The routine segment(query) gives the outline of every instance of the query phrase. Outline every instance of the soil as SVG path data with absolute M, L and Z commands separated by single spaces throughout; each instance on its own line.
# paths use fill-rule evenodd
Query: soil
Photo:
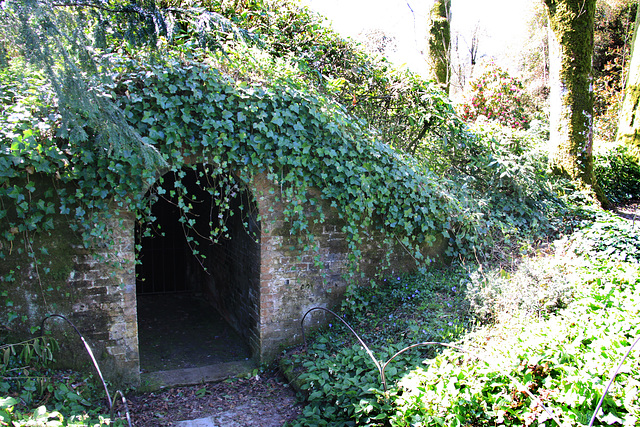
M 224 320 L 221 315 L 199 295 L 170 293 L 168 294 L 146 295 L 138 295 L 138 321 L 140 349 L 140 358 L 143 371 L 158 371 L 191 368 L 247 359 L 251 356 L 250 348 L 243 340 Z
M 218 426 L 277 427 L 294 420 L 301 414 L 302 404 L 294 391 L 279 372 L 271 371 L 249 378 L 237 378 L 217 383 L 173 388 L 157 392 L 145 393 L 129 396 L 127 401 L 132 423 L 135 427 L 173 426 L 179 421 L 199 419 L 212 416 Z
M 640 221 L 640 201 L 635 200 L 624 205 L 617 206 L 613 211 L 616 215 L 622 218 L 635 222 L 636 221 Z

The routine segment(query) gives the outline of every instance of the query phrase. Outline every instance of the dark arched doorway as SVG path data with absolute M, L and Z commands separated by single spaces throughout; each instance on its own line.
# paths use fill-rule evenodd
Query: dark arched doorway
M 136 279 L 139 347 L 141 368 L 145 371 L 161 371 L 199 367 L 247 359 L 257 353 L 260 254 L 258 218 L 254 200 L 248 189 L 232 176 L 212 175 L 213 167 L 201 165 L 167 173 L 146 195 L 152 204 L 149 221 L 136 229 L 137 264 Z

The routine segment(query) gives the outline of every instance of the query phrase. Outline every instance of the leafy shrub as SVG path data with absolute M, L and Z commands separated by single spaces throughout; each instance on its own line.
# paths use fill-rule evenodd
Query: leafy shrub
M 618 146 L 604 153 L 595 156 L 594 163 L 594 170 L 598 183 L 602 188 L 606 196 L 611 202 L 619 204 L 623 203 L 636 199 L 640 199 L 640 166 L 628 152 L 627 148 L 623 146 Z
M 26 404 L 30 404 L 33 400 L 33 395 L 36 390 L 36 385 L 42 378 L 33 375 L 34 371 L 37 372 L 44 370 L 54 359 L 53 352 L 57 350 L 58 345 L 56 340 L 46 337 L 39 337 L 16 343 L 5 343 L 0 346 L 0 393 L 18 392 L 16 390 L 21 390 L 25 391 L 23 400 Z
M 28 413 L 22 413 L 16 410 L 17 399 L 10 397 L 0 398 L 0 423 L 7 423 L 5 425 L 11 425 L 15 427 L 26 426 L 53 427 L 60 427 L 67 426 L 71 427 L 90 426 L 96 427 L 107 426 L 113 426 L 115 427 L 127 425 L 121 420 L 112 420 L 101 415 L 96 418 L 92 418 L 87 415 L 72 415 L 66 418 L 58 411 L 50 411 L 44 406 L 40 406 Z
M 496 65 L 491 65 L 481 76 L 471 82 L 471 86 L 468 103 L 461 105 L 463 121 L 474 122 L 478 117 L 483 116 L 490 120 L 495 120 L 503 125 L 518 129 L 527 128 L 531 119 L 528 109 L 528 104 L 523 86 L 521 82 Z
M 14 59 L 4 68 L 0 68 L 0 140 L 10 141 L 10 146 L 15 150 L 19 144 L 33 144 L 45 135 L 52 136 L 55 117 L 47 117 L 51 112 L 49 106 L 51 102 L 52 93 L 42 73 L 20 59 Z
M 90 378 L 85 378 L 73 371 L 56 371 L 48 368 L 59 348 L 56 341 L 48 337 L 44 337 L 13 344 L 0 345 L 0 425 L 11 425 L 15 426 L 32 425 L 52 426 L 93 425 L 125 425 L 115 420 L 110 420 L 100 414 L 106 412 L 100 401 L 101 389 L 97 388 Z M 45 404 L 52 410 L 48 410 Z
M 415 153 L 417 147 L 429 139 L 438 138 L 452 139 L 457 130 L 456 117 L 446 95 L 434 84 L 407 70 L 397 70 L 385 58 L 370 56 L 361 46 L 350 40 L 345 39 L 325 24 L 325 18 L 305 7 L 289 0 L 238 2 L 231 8 L 227 2 L 213 1 L 207 2 L 206 7 L 210 12 L 223 15 L 239 29 L 259 37 L 257 45 L 271 57 L 290 61 L 302 74 L 302 78 L 314 86 L 325 95 L 340 103 L 353 115 L 365 121 L 386 142 L 404 152 Z M 229 31 L 219 31 L 208 36 L 216 39 L 212 45 L 223 47 L 226 52 L 238 49 L 235 39 L 242 39 Z M 186 35 L 202 44 L 202 34 L 195 32 L 199 26 L 185 23 Z M 187 21 L 191 14 L 178 14 L 177 20 Z
M 465 283 L 470 304 L 470 311 L 480 323 L 492 323 L 504 318 L 527 317 L 535 319 L 548 316 L 567 306 L 574 299 L 574 290 L 573 285 L 562 273 L 562 267 L 552 262 L 532 262 L 526 259 L 516 267 L 516 271 L 508 271 L 502 268 L 485 272 L 480 268 L 469 275 L 469 281 Z
M 464 145 L 450 154 L 452 161 L 445 174 L 454 182 L 450 190 L 461 203 L 463 212 L 476 217 L 475 230 L 459 228 L 454 238 L 457 246 L 464 249 L 459 252 L 472 259 L 500 259 L 505 261 L 513 255 L 526 251 L 543 241 L 571 230 L 575 223 L 574 218 L 583 215 L 577 207 L 585 202 L 581 200 L 568 200 L 567 195 L 575 195 L 575 190 L 569 181 L 547 174 L 548 165 L 546 152 L 542 148 L 548 133 L 548 125 L 536 120 L 529 130 L 516 130 L 495 122 L 478 121 L 471 129 Z M 438 147 L 431 151 L 435 152 L 446 147 Z

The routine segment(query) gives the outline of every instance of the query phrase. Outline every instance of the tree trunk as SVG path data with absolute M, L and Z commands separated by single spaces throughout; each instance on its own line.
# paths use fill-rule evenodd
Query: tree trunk
M 583 189 L 594 192 L 600 201 L 607 204 L 603 194 L 596 183 L 593 167 L 592 145 L 593 141 L 593 111 L 594 97 L 592 83 L 592 61 L 594 46 L 594 23 L 596 0 L 545 0 L 549 19 L 549 29 L 551 104 L 551 133 L 549 149 L 550 153 L 550 165 L 553 172 L 567 177 L 575 181 Z
M 640 23 L 640 7 L 638 7 L 636 17 L 636 25 L 632 45 L 632 53 L 627 81 L 625 91 L 623 104 L 619 115 L 617 137 L 616 139 L 618 143 L 625 144 L 629 149 L 629 153 L 632 155 L 636 162 L 640 163 L 640 37 L 638 37 L 638 26 Z
M 447 94 L 449 92 L 450 76 L 450 42 L 451 38 L 450 29 L 450 20 L 451 0 L 436 0 L 430 12 L 430 23 L 428 43 L 428 57 L 430 72 L 433 79 L 440 84 Z

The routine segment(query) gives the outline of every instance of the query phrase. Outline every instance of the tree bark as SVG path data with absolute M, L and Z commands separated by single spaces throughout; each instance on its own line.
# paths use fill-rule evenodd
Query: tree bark
M 577 183 L 584 190 L 593 191 L 602 203 L 607 204 L 603 193 L 596 183 L 593 166 L 593 106 L 594 102 L 592 68 L 592 61 L 594 46 L 594 25 L 596 0 L 545 0 L 549 21 L 551 107 L 550 111 L 551 131 L 549 148 L 551 169 L 554 173 L 568 177 Z
M 635 31 L 632 43 L 632 53 L 622 107 L 619 114 L 618 127 L 616 142 L 626 145 L 629 150 L 629 154 L 633 157 L 636 162 L 640 163 L 640 38 L 638 35 L 640 20 L 640 7 L 638 7 L 636 17 Z
M 441 86 L 446 93 L 449 93 L 450 77 L 450 65 L 451 61 L 450 50 L 451 41 L 450 24 L 450 20 L 451 0 L 436 0 L 430 12 L 430 23 L 428 43 L 428 58 L 431 77 Z

